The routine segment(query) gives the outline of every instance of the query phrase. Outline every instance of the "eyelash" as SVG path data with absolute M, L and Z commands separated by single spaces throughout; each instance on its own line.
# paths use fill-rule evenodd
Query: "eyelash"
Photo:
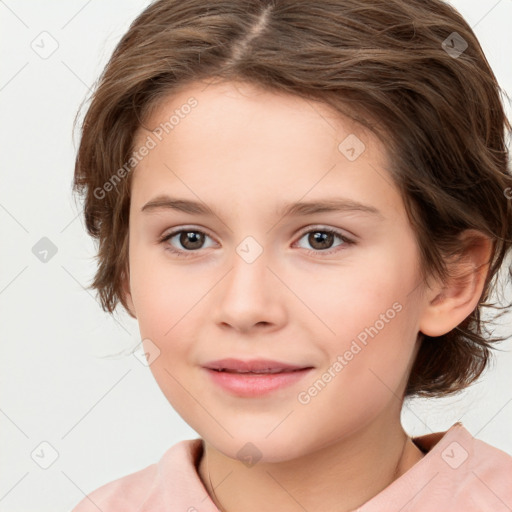
M 319 232 L 337 236 L 344 242 L 332 249 L 320 250 L 315 250 L 305 249 L 308 255 L 316 255 L 320 254 L 329 255 L 337 252 L 341 250 L 340 247 L 355 245 L 354 241 L 348 238 L 340 232 L 331 228 L 316 227 L 312 229 L 302 232 L 298 239 L 299 240 L 306 234 Z M 183 229 L 182 229 L 166 234 L 159 239 L 159 243 L 165 243 L 176 235 L 185 232 L 190 232 L 203 234 L 209 236 L 207 233 L 198 229 L 190 228 Z M 174 249 L 169 243 L 165 250 L 167 250 L 179 257 L 187 258 L 188 257 L 192 257 L 193 253 L 196 253 L 200 250 L 186 251 Z

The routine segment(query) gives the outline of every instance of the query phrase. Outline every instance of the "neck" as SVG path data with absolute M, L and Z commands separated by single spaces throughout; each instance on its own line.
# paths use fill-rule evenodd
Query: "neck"
M 227 457 L 205 441 L 204 451 L 198 467 L 199 475 L 216 506 L 223 512 L 255 512 L 271 508 L 286 512 L 318 511 L 327 512 L 351 512 L 387 487 L 420 460 L 423 454 L 407 436 L 398 420 L 384 428 L 383 421 L 376 421 L 365 428 L 295 459 L 276 463 L 259 462 L 250 468 L 237 460 Z

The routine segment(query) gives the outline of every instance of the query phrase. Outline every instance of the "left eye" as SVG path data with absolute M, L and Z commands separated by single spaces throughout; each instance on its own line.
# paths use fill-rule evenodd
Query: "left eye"
M 322 228 L 316 228 L 305 232 L 300 236 L 299 241 L 307 236 L 307 241 L 314 249 L 303 248 L 309 253 L 320 254 L 318 253 L 329 254 L 339 251 L 338 247 L 342 246 L 353 245 L 355 242 L 346 237 L 342 233 L 332 229 Z M 212 238 L 201 230 L 191 229 L 182 229 L 174 231 L 163 236 L 158 242 L 165 243 L 177 237 L 179 244 L 185 249 L 177 248 L 171 243 L 167 245 L 166 249 L 179 256 L 187 257 L 191 255 L 190 253 L 196 252 L 200 249 L 204 248 L 203 245 L 206 238 Z M 336 238 L 341 239 L 340 243 L 332 248 L 332 243 Z
M 354 242 L 346 237 L 341 233 L 335 230 L 323 228 L 317 228 L 303 233 L 299 240 L 303 238 L 307 235 L 307 241 L 315 250 L 306 249 L 309 253 L 314 252 L 322 252 L 325 254 L 330 254 L 337 251 L 337 249 L 331 249 L 333 240 L 338 237 L 342 242 L 335 247 L 354 244 Z

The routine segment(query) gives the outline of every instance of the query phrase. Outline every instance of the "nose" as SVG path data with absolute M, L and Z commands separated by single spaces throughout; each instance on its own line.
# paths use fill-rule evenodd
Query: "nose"
M 231 261 L 232 267 L 218 285 L 216 294 L 214 298 L 214 322 L 225 330 L 230 327 L 236 331 L 247 333 L 254 329 L 259 333 L 263 329 L 269 332 L 281 328 L 286 320 L 285 295 L 286 289 L 270 267 L 273 264 L 269 261 L 265 250 L 255 260 L 251 262 L 235 252 Z

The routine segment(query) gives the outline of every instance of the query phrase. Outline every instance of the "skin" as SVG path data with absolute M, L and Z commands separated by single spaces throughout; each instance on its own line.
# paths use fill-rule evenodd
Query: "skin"
M 286 512 L 347 511 L 362 505 L 420 460 L 423 454 L 406 435 L 400 423 L 401 400 L 418 346 L 418 332 L 437 337 L 455 327 L 476 307 L 483 285 L 490 246 L 484 239 L 467 254 L 465 265 L 471 276 L 462 283 L 421 283 L 418 246 L 401 198 L 387 170 L 390 156 L 377 138 L 321 103 L 263 90 L 247 84 L 230 82 L 213 84 L 197 83 L 166 99 L 144 124 L 153 130 L 193 95 L 199 103 L 134 169 L 129 226 L 129 277 L 124 287 L 131 314 L 138 320 L 141 338 L 148 340 L 161 351 L 149 368 L 170 404 L 204 440 L 204 453 L 198 464 L 198 474 L 220 511 L 247 512 L 276 509 Z M 267 358 L 315 368 L 304 380 L 263 397 L 237 398 L 213 384 L 202 364 L 223 357 Z M 402 308 L 307 405 L 299 402 L 297 396 L 317 381 L 365 328 L 374 324 L 397 302 Z M 361 212 L 329 212 L 283 218 L 275 212 L 284 203 L 337 197 L 352 199 L 378 209 L 383 218 Z M 194 215 L 169 209 L 140 212 L 145 203 L 162 193 L 208 204 L 217 216 Z M 203 242 L 188 250 L 190 257 L 177 257 L 168 247 L 187 252 L 178 235 L 162 243 L 159 238 L 179 228 L 207 233 Z M 308 233 L 334 228 L 356 243 L 348 245 L 336 236 L 328 241 L 326 256 Z M 365 144 L 365 151 L 352 162 L 337 147 L 351 133 Z M 255 239 L 264 252 L 250 264 L 235 251 L 248 235 Z M 247 467 L 236 455 L 250 441 L 262 455 L 255 465 Z M 139 128 L 134 147 L 142 145 L 150 132 Z

